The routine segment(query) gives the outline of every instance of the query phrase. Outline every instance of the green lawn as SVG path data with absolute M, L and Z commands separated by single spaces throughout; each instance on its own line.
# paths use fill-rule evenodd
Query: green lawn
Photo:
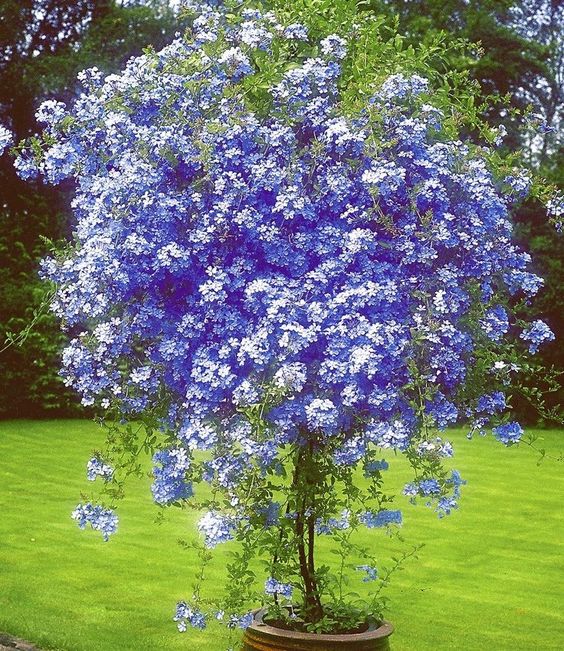
M 92 449 L 101 447 L 101 429 L 87 421 L 15 421 L 0 423 L 0 629 L 24 637 L 44 647 L 64 651 L 224 651 L 226 644 L 220 627 L 206 633 L 178 634 L 171 619 L 176 601 L 187 597 L 195 566 L 189 553 L 180 549 L 175 540 L 192 535 L 193 513 L 172 509 L 163 523 L 154 522 L 158 510 L 151 502 L 148 479 L 130 481 L 127 499 L 119 505 L 119 533 L 104 544 L 99 533 L 80 531 L 69 517 L 82 492 L 93 488 L 85 478 L 85 464 Z M 449 435 L 456 444 L 454 465 L 469 482 L 463 489 L 461 509 L 442 521 L 426 507 L 412 507 L 401 496 L 396 506 L 404 511 L 403 533 L 407 545 L 425 543 L 418 560 L 409 562 L 402 573 L 396 574 L 387 594 L 390 599 L 388 616 L 397 628 L 392 639 L 392 651 L 498 651 L 553 650 L 564 648 L 563 580 L 564 538 L 564 463 L 548 459 L 537 467 L 535 454 L 524 446 L 508 449 L 490 438 L 467 441 L 460 430 Z M 365 533 L 371 544 L 389 556 L 399 543 L 378 530 Z M 557 456 L 564 447 L 564 432 L 542 431 L 543 446 Z M 408 476 L 400 460 L 391 459 L 390 480 L 400 485 Z M 226 560 L 220 556 L 212 570 L 208 590 L 221 585 L 220 567 Z

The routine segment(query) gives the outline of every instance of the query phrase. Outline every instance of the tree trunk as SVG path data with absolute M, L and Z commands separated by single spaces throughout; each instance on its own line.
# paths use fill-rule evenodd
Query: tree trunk
M 315 519 L 314 510 L 317 492 L 314 478 L 316 473 L 311 473 L 312 467 L 315 463 L 311 444 L 306 448 L 301 448 L 296 456 L 294 475 L 294 485 L 296 493 L 297 514 L 295 522 L 295 529 L 299 559 L 300 571 L 304 587 L 304 619 L 308 622 L 316 622 L 323 618 L 324 613 L 315 576 L 314 552 L 315 548 Z

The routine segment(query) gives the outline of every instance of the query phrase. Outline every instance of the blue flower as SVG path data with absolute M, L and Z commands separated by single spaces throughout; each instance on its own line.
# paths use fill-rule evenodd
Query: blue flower
M 332 400 L 315 398 L 305 408 L 308 426 L 313 430 L 319 429 L 328 434 L 334 434 L 339 424 L 339 414 Z
M 111 480 L 113 476 L 114 471 L 112 467 L 105 463 L 97 457 L 92 457 L 89 461 L 87 465 L 87 476 L 88 480 L 93 481 L 98 477 L 102 477 L 106 482 Z
M 380 447 L 384 449 L 389 448 L 401 450 L 405 450 L 408 446 L 412 432 L 410 427 L 406 423 L 396 420 L 390 423 L 386 422 L 376 423 L 368 426 L 367 431 L 367 438 Z
M 454 452 L 452 444 L 448 441 L 444 441 L 439 437 L 437 437 L 433 440 L 425 440 L 420 442 L 417 446 L 417 454 L 422 457 L 441 458 L 453 456 Z
M 284 28 L 284 35 L 286 39 L 293 40 L 308 40 L 308 35 L 307 29 L 304 25 L 297 23 L 292 23 Z
M 350 510 L 346 509 L 342 511 L 340 518 L 329 518 L 325 520 L 317 519 L 315 525 L 315 530 L 318 535 L 330 535 L 335 531 L 347 530 L 350 526 L 350 518 L 351 514 Z
M 338 35 L 332 34 L 322 40 L 320 44 L 322 53 L 326 56 L 340 60 L 345 58 L 347 52 L 346 41 Z
M 153 467 L 154 482 L 151 487 L 154 500 L 159 504 L 163 505 L 190 497 L 193 493 L 191 484 L 185 481 L 185 475 L 190 466 L 190 461 L 185 450 L 181 448 L 165 450 L 158 451 L 154 456 L 153 459 L 154 464 L 160 464 Z
M 552 341 L 555 339 L 554 333 L 550 329 L 542 320 L 535 320 L 528 328 L 521 333 L 520 337 L 526 341 L 530 342 L 528 349 L 530 353 L 536 353 L 539 347 L 543 342 Z
M 467 484 L 467 481 L 463 479 L 460 474 L 457 470 L 452 470 L 450 478 L 446 480 L 446 483 L 453 487 L 453 494 L 454 498 L 458 498 L 460 495 L 460 486 Z
M 511 189 L 511 191 L 514 195 L 515 200 L 520 200 L 527 196 L 530 190 L 532 181 L 531 174 L 526 170 L 520 170 L 516 172 L 516 174 L 507 176 L 504 181 Z
M 94 505 L 90 502 L 78 505 L 71 515 L 72 518 L 77 521 L 78 526 L 83 530 L 89 523 L 92 529 L 102 533 L 104 541 L 108 542 L 109 536 L 117 531 L 118 521 L 117 515 L 110 509 L 106 509 L 100 505 Z
M 451 423 L 455 423 L 458 417 L 458 411 L 454 404 L 446 399 L 444 395 L 440 392 L 437 392 L 437 394 L 428 406 L 428 411 L 433 417 L 439 430 L 443 430 Z
M 370 461 L 365 463 L 364 468 L 364 477 L 371 477 L 377 475 L 381 472 L 389 469 L 389 463 L 384 460 L 379 461 Z
M 378 528 L 394 524 L 398 525 L 402 525 L 402 513 L 398 510 L 384 510 L 386 509 L 375 512 L 368 511 L 360 515 L 359 521 L 368 528 Z
M 4 151 L 11 143 L 13 139 L 10 131 L 4 127 L 5 126 L 0 125 L 0 155 L 2 155 Z
M 480 322 L 480 324 L 486 335 L 493 341 L 498 341 L 509 331 L 509 322 L 507 314 L 504 308 L 500 306 L 497 306 L 487 311 L 484 317 Z
M 376 580 L 378 577 L 378 572 L 377 568 L 369 565 L 361 565 L 356 567 L 357 570 L 366 572 L 366 576 L 363 577 L 363 582 L 370 582 Z
M 67 113 L 67 109 L 64 103 L 53 100 L 46 100 L 40 105 L 35 114 L 36 119 L 40 122 L 46 123 L 48 125 L 53 128 L 64 118 Z
M 400 73 L 388 77 L 382 85 L 378 95 L 388 100 L 397 99 L 401 100 L 407 97 L 415 96 L 427 92 L 429 85 L 427 80 L 417 75 L 407 77 Z
M 206 629 L 206 619 L 204 614 L 200 611 L 190 606 L 185 602 L 179 602 L 176 606 L 176 611 L 172 621 L 176 621 L 179 632 L 185 632 L 188 625 L 201 630 Z
M 227 542 L 233 539 L 236 523 L 233 517 L 229 516 L 223 515 L 215 511 L 209 511 L 198 521 L 198 530 L 204 536 L 206 547 L 213 548 L 219 544 Z
M 456 499 L 452 496 L 442 496 L 438 501 L 436 510 L 440 519 L 441 518 L 450 514 L 452 510 L 457 508 L 458 506 Z
M 477 403 L 476 410 L 490 415 L 504 410 L 506 406 L 506 402 L 505 395 L 500 391 L 489 394 L 486 394 L 479 397 Z
M 254 617 L 252 612 L 241 615 L 231 615 L 227 624 L 228 628 L 240 628 L 244 630 L 249 627 L 252 623 Z
M 223 65 L 228 75 L 234 80 L 238 80 L 247 75 L 251 74 L 253 71 L 250 61 L 246 55 L 238 48 L 234 47 L 224 52 L 219 59 L 219 63 Z
M 421 494 L 426 496 L 436 494 L 440 492 L 440 487 L 439 483 L 436 479 L 431 478 L 420 481 L 418 485 L 419 491 Z
M 335 451 L 333 457 L 336 465 L 346 465 L 353 466 L 357 464 L 359 460 L 365 456 L 366 452 L 366 443 L 364 439 L 360 437 L 354 437 L 344 442 L 341 448 Z
M 265 593 L 268 595 L 278 595 L 283 597 L 289 600 L 292 598 L 293 588 L 291 584 L 286 584 L 282 583 L 271 577 L 269 577 L 265 583 Z
M 409 497 L 412 504 L 416 504 L 417 500 L 419 496 L 428 498 L 425 503 L 427 507 L 433 507 L 441 518 L 449 514 L 458 506 L 457 501 L 460 496 L 460 487 L 467 483 L 460 475 L 457 470 L 452 470 L 450 477 L 439 480 L 433 477 L 429 477 L 409 483 L 404 486 L 403 493 Z
M 511 445 L 519 442 L 524 432 L 519 423 L 513 421 L 496 427 L 492 430 L 497 440 L 498 440 L 506 445 Z
M 241 24 L 239 35 L 241 42 L 250 47 L 264 50 L 268 50 L 273 39 L 273 34 L 255 20 L 250 19 L 245 21 Z

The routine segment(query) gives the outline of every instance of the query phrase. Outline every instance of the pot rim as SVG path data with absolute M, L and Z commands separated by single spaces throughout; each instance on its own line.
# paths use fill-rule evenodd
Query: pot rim
M 369 621 L 369 628 L 365 631 L 360 633 L 340 634 L 322 634 L 294 631 L 278 628 L 265 623 L 263 618 L 266 614 L 266 609 L 262 608 L 253 611 L 254 618 L 252 623 L 248 628 L 249 631 L 256 630 L 256 631 L 269 636 L 276 640 L 286 640 L 290 639 L 299 640 L 308 640 L 320 642 L 337 642 L 366 641 L 380 639 L 387 637 L 392 634 L 394 629 L 392 624 L 384 619 L 379 626 L 374 619 Z

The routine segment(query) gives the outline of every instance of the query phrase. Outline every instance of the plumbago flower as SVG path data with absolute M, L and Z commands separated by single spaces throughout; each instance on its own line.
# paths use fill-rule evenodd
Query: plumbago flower
M 304 24 L 253 8 L 234 10 L 219 3 L 195 3 L 191 29 L 162 50 L 132 59 L 121 74 L 104 77 L 96 69 L 80 74 L 84 90 L 71 107 L 48 101 L 37 114 L 47 124 L 43 141 L 21 149 L 16 165 L 24 178 L 39 173 L 53 183 L 75 180 L 73 247 L 43 262 L 42 274 L 58 286 L 53 305 L 71 339 L 63 354 L 62 377 L 82 395 L 82 402 L 149 425 L 145 446 L 154 451 L 154 500 L 161 505 L 185 501 L 205 510 L 199 521 L 203 561 L 217 544 L 237 540 L 245 550 L 230 567 L 232 581 L 220 616 L 232 628 L 248 625 L 247 609 L 255 597 L 248 569 L 254 543 L 271 556 L 265 587 L 272 609 L 282 617 L 278 599 L 301 593 L 301 619 L 322 631 L 325 616 L 342 596 L 343 574 L 316 571 L 312 558 L 316 536 L 328 536 L 349 554 L 358 552 L 350 535 L 357 527 L 392 529 L 402 523 L 402 510 L 391 509 L 382 485 L 389 463 L 381 458 L 383 449 L 406 455 L 416 474 L 403 492 L 414 503 L 419 497 L 442 517 L 456 508 L 463 478 L 442 464 L 454 454 L 452 444 L 436 434 L 464 416 L 482 430 L 505 409 L 505 379 L 490 370 L 504 366 L 510 345 L 532 352 L 554 336 L 541 320 L 528 325 L 514 316 L 513 305 L 537 292 L 543 281 L 529 270 L 530 257 L 513 244 L 510 211 L 517 193 L 487 148 L 458 139 L 448 104 L 433 105 L 434 89 L 427 77 L 395 67 L 376 76 L 367 69 L 362 100 L 351 101 L 351 62 L 367 59 L 347 42 L 372 25 L 352 22 L 345 31 L 313 38 Z M 203 627 L 210 611 L 197 586 L 192 603 L 179 603 L 175 617 L 181 629 Z M 72 514 L 83 528 L 88 522 L 107 537 L 118 524 L 106 509 L 86 504 Z M 523 431 L 517 423 L 501 423 L 492 432 L 505 445 L 517 443 Z M 364 581 L 380 581 L 376 558 L 362 558 L 350 567 L 365 570 Z M 112 468 L 96 458 L 89 463 L 90 478 L 112 479 Z M 194 503 L 197 482 L 210 483 L 214 497 Z M 520 197 L 527 193 L 528 177 L 514 173 Z
M 2 155 L 7 148 L 12 142 L 12 135 L 10 131 L 0 124 L 0 155 Z

